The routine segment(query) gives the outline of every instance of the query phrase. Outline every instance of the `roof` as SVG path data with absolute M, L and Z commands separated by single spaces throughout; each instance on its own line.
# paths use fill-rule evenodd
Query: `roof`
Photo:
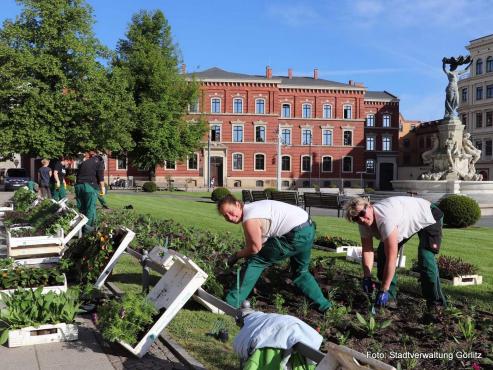
M 390 101 L 398 101 L 399 99 L 394 95 L 386 91 L 367 91 L 365 95 L 365 100 L 371 100 Z
M 295 77 L 289 78 L 286 76 L 277 76 L 273 75 L 271 79 L 267 79 L 264 75 L 252 75 L 230 72 L 215 67 L 203 71 L 185 74 L 188 77 L 194 77 L 203 81 L 211 80 L 218 81 L 256 81 L 278 83 L 282 85 L 278 87 L 295 87 L 318 88 L 342 88 L 356 90 L 365 90 L 365 87 L 356 86 L 338 82 L 322 79 L 315 79 L 311 77 Z

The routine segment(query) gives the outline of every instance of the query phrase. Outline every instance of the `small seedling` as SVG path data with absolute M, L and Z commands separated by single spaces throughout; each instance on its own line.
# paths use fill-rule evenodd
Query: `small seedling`
M 285 302 L 285 300 L 283 296 L 281 294 L 277 293 L 274 296 L 274 304 L 276 311 L 280 314 L 285 314 L 287 311 L 287 309 L 283 306 Z
M 339 345 L 346 345 L 350 337 L 350 332 L 348 331 L 344 333 L 338 332 L 336 335 L 337 340 Z
M 356 314 L 357 319 L 359 323 L 359 325 L 358 326 L 366 332 L 368 336 L 372 337 L 379 331 L 391 325 L 392 321 L 393 320 L 386 320 L 380 323 L 375 320 L 375 317 L 372 316 L 371 315 L 367 321 L 361 314 L 357 313 Z

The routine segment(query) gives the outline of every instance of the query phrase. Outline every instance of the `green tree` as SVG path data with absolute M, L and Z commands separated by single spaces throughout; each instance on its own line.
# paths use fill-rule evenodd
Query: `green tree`
M 88 149 L 121 151 L 131 149 L 133 145 L 130 133 L 132 129 L 133 99 L 129 96 L 127 82 L 119 70 L 109 71 L 100 61 L 109 60 L 112 54 L 94 37 L 92 26 L 94 22 L 91 8 L 82 0 L 52 0 L 48 1 L 28 0 L 16 0 L 23 7 L 20 15 L 14 20 L 6 20 L 0 32 L 0 131 L 0 155 L 6 156 L 14 152 L 35 156 L 51 157 L 66 154 L 73 154 Z
M 177 46 L 173 44 L 170 27 L 163 13 L 159 10 L 152 12 L 142 11 L 134 15 L 125 39 L 119 40 L 114 66 L 122 69 L 128 80 L 136 107 L 135 116 L 136 127 L 131 134 L 136 145 L 131 155 L 134 164 L 141 168 L 147 169 L 152 178 L 156 165 L 164 165 L 166 159 L 171 161 L 182 159 L 200 146 L 200 142 L 206 129 L 203 121 L 192 123 L 186 120 L 187 107 L 198 97 L 198 86 L 196 82 L 187 80 L 179 72 L 180 59 Z

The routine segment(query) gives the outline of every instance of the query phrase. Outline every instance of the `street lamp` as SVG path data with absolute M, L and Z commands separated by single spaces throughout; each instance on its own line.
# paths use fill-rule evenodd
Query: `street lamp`
M 281 192 L 282 178 L 282 156 L 281 152 L 282 144 L 282 137 L 280 125 L 279 124 L 277 133 L 278 138 L 277 149 L 277 190 Z

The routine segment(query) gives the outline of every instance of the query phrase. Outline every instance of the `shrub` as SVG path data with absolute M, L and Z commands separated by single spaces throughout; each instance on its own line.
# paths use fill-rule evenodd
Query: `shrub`
M 214 200 L 212 201 L 217 202 L 226 196 L 231 194 L 229 190 L 227 188 L 219 187 L 212 192 L 211 196 L 211 200 Z
M 266 193 L 268 199 L 272 199 L 272 194 L 273 192 L 277 192 L 278 190 L 275 188 L 267 188 L 263 191 Z
M 37 198 L 37 195 L 25 187 L 22 187 L 15 191 L 13 198 L 14 206 L 16 210 L 22 212 L 26 212 L 32 204 Z
M 452 280 L 454 277 L 472 275 L 477 274 L 478 270 L 476 266 L 462 260 L 461 258 L 449 256 L 439 256 L 437 260 L 437 264 L 439 272 L 439 277 Z M 419 273 L 420 269 L 417 260 L 413 260 L 412 266 L 411 270 Z
M 358 246 L 360 243 L 356 241 L 338 236 L 336 236 L 324 235 L 317 238 L 314 243 L 320 246 L 335 249 L 338 247 L 345 246 Z
M 143 191 L 148 192 L 155 192 L 157 190 L 157 186 L 155 182 L 151 181 L 150 181 L 143 183 Z
M 473 199 L 469 197 L 461 195 L 450 195 L 440 200 L 439 207 L 444 212 L 444 223 L 450 227 L 461 228 L 470 226 L 476 223 L 479 219 L 481 215 L 480 209 L 478 203 Z
M 365 189 L 364 187 L 364 192 L 368 194 L 371 193 L 375 193 L 375 190 L 374 189 L 370 187 L 366 187 Z

